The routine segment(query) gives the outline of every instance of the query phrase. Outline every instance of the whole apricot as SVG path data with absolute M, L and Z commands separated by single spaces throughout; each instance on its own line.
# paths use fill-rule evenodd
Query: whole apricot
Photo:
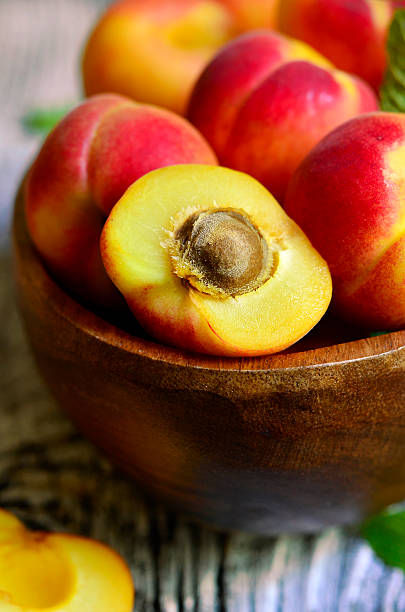
M 335 129 L 314 148 L 298 168 L 290 183 L 285 203 L 286 211 L 306 233 L 314 246 L 328 262 L 333 280 L 335 307 L 344 318 L 366 327 L 377 329 L 393 329 L 405 326 L 405 114 L 378 112 L 357 117 Z
M 234 40 L 222 49 L 202 73 L 192 93 L 187 116 L 212 145 L 222 165 L 246 172 L 261 181 L 281 203 L 284 199 L 288 181 L 300 162 L 316 143 L 333 128 L 357 114 L 377 110 L 378 102 L 373 90 L 359 78 L 334 69 L 323 57 L 303 43 L 291 40 L 273 32 L 260 31 L 246 34 Z
M 202 136 L 184 119 L 167 110 L 139 104 L 121 96 L 109 94 L 96 96 L 85 101 L 66 116 L 46 139 L 29 172 L 25 188 L 26 216 L 31 238 L 52 274 L 64 287 L 90 304 L 104 307 L 118 304 L 121 298 L 105 273 L 99 250 L 99 238 L 105 220 L 111 209 L 132 182 L 149 171 L 165 165 L 180 163 L 216 163 L 216 157 Z

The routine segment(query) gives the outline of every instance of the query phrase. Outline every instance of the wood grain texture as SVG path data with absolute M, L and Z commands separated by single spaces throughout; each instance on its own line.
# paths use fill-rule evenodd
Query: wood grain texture
M 297 346 L 295 351 L 262 358 L 244 359 L 221 359 L 185 353 L 132 335 L 92 313 L 62 291 L 47 273 L 31 245 L 25 226 L 21 195 L 17 202 L 14 229 L 17 290 L 24 322 L 41 373 L 58 402 L 80 430 L 116 463 L 156 496 L 171 502 L 194 518 L 226 529 L 246 529 L 262 533 L 311 532 L 333 524 L 351 524 L 370 512 L 405 498 L 405 331 L 309 350 Z

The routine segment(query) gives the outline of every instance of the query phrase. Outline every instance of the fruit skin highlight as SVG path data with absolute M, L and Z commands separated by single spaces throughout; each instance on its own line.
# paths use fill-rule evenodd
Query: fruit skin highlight
M 161 166 L 180 163 L 216 163 L 216 157 L 202 136 L 184 119 L 166 110 L 139 104 L 121 96 L 109 94 L 91 97 L 69 113 L 48 136 L 30 170 L 25 187 L 26 217 L 31 238 L 52 274 L 67 289 L 87 302 L 105 307 L 119 305 L 122 299 L 105 273 L 99 250 L 99 238 L 105 220 L 111 209 L 132 182 L 147 172 Z
M 355 115 L 378 109 L 378 101 L 372 89 L 359 78 L 333 69 L 327 60 L 303 43 L 289 39 L 273 32 L 262 31 L 245 34 L 224 47 L 202 73 L 192 93 L 187 116 L 212 145 L 222 165 L 246 172 L 261 181 L 281 203 L 284 198 L 288 182 L 295 169 L 314 145 L 333 128 Z
M 340 69 L 358 75 L 376 89 L 380 86 L 387 61 L 385 46 L 388 27 L 396 8 L 405 8 L 405 0 L 356 0 L 352 2 L 345 0 L 283 0 L 279 6 L 279 30 L 305 41 L 327 57 Z
M 117 553 L 100 542 L 72 534 L 29 531 L 15 516 L 0 508 L 0 609 L 5 612 L 30 612 L 43 610 L 55 612 L 102 612 L 131 612 L 133 608 L 134 589 L 130 572 L 124 561 Z
M 226 42 L 241 32 L 254 27 L 275 27 L 278 0 L 122 0 L 112 4 L 101 17 L 90 35 L 83 55 L 82 70 L 86 95 L 107 92 L 121 93 L 138 101 L 160 105 L 180 114 L 184 113 L 190 91 L 200 72 L 218 49 Z
M 306 233 L 314 246 L 328 262 L 333 280 L 335 307 L 343 318 L 365 327 L 380 330 L 402 328 L 405 324 L 405 114 L 379 112 L 352 119 L 329 134 L 315 147 L 298 168 L 290 183 L 285 204 L 286 210 Z
M 196 352 L 234 356 L 260 355 L 280 351 L 304 336 L 319 320 L 327 309 L 331 295 L 331 281 L 327 266 L 299 228 L 285 213 L 268 191 L 251 176 L 225 168 L 211 166 L 179 165 L 153 171 L 133 184 L 113 209 L 104 227 L 101 239 L 101 252 L 106 270 L 123 295 L 139 322 L 153 337 L 165 343 Z M 195 273 L 194 264 L 179 258 L 179 252 L 188 252 L 191 248 L 184 239 L 192 233 L 187 224 L 205 214 L 226 213 L 230 210 L 245 218 L 266 241 L 269 253 L 269 264 L 256 288 L 240 295 L 231 290 L 229 295 L 220 296 L 203 274 Z M 234 230 L 229 225 L 222 229 L 214 223 L 215 240 L 208 239 L 209 253 L 203 251 L 203 266 L 213 256 L 220 267 L 224 250 L 234 250 L 236 267 L 246 260 L 244 246 L 239 260 L 237 256 L 239 242 L 226 242 Z M 222 247 L 222 240 L 229 246 Z

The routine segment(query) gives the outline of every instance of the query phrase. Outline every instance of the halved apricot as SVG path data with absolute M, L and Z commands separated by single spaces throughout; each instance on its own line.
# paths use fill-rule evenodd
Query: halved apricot
M 295 223 L 289 218 L 270 193 L 256 180 L 243 173 L 220 167 L 196 165 L 179 165 L 152 171 L 134 183 L 114 207 L 105 225 L 101 240 L 101 250 L 104 264 L 109 275 L 126 299 L 135 316 L 151 335 L 166 343 L 194 351 L 223 355 L 257 355 L 275 352 L 287 347 L 305 335 L 319 320 L 327 309 L 331 296 L 331 280 L 327 265 Z
M 0 610 L 10 612 L 38 612 L 42 609 L 51 612 L 130 612 L 133 607 L 133 586 L 129 570 L 119 555 L 101 543 L 83 537 L 67 534 L 29 531 L 16 517 L 0 508 Z

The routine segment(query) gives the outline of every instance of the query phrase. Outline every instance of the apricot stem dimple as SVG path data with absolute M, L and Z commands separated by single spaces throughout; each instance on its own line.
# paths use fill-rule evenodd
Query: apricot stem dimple
M 274 258 L 263 235 L 244 212 L 228 208 L 217 208 L 191 214 L 174 233 L 174 246 L 171 250 L 172 260 L 175 274 L 201 292 L 220 297 L 238 296 L 256 290 L 271 276 L 274 265 Z

